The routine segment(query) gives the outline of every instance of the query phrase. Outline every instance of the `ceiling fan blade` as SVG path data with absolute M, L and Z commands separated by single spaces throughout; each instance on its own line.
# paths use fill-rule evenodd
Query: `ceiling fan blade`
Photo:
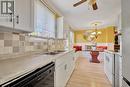
M 88 4 L 91 5 L 97 2 L 95 1 L 97 0 L 89 0 Z
M 87 1 L 88 0 L 82 0 L 77 3 L 73 5 L 75 7 Z
M 95 4 L 92 4 L 93 10 L 97 10 L 98 8 L 97 3 L 93 3 Z

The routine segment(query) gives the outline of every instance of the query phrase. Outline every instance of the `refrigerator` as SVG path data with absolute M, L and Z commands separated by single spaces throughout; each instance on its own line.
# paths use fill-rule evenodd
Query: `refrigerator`
M 121 87 L 130 87 L 130 9 L 129 11 L 130 7 L 130 0 L 121 0 L 122 8 L 121 6 L 122 14 L 121 13 L 122 21 L 122 45 L 123 45 L 122 49 L 123 63 L 122 70 L 123 68 L 123 80 L 122 78 L 123 82 L 123 86 Z
M 112 66 L 112 87 L 121 87 L 122 83 L 121 78 L 122 80 L 122 59 L 121 55 L 117 54 L 114 54 L 114 56 Z

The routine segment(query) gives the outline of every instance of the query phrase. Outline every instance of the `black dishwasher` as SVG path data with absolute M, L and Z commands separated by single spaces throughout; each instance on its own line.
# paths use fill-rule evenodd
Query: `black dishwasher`
M 9 84 L 7 83 L 2 85 L 1 87 L 54 87 L 54 78 L 55 64 L 52 62 L 43 67 L 38 69 L 31 73 L 13 82 Z

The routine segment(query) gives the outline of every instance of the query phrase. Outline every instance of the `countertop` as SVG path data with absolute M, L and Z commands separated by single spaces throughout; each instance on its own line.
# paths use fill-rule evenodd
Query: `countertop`
M 28 73 L 30 73 L 37 69 L 42 67 L 51 62 L 56 60 L 58 58 L 63 58 L 59 56 L 61 56 L 65 55 L 65 54 L 70 52 L 73 50 L 67 50 L 69 51 L 62 52 L 56 55 L 46 55 L 42 53 L 34 53 L 30 55 L 19 57 L 7 59 L 0 60 L 0 85 L 11 80 L 20 76 L 23 76 L 27 74 Z
M 113 54 L 116 54 L 122 57 L 121 53 L 120 52 L 116 52 L 111 50 L 105 50 L 105 52 Z

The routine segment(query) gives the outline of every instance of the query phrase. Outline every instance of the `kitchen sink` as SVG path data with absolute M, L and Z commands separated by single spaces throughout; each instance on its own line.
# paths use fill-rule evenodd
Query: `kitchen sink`
M 64 51 L 56 51 L 52 52 L 42 52 L 38 53 L 40 52 L 34 54 L 38 55 L 36 54 L 41 55 L 39 54 L 44 55 L 55 55 L 59 54 L 63 52 L 66 52 Z
M 56 51 L 60 53 L 64 52 L 66 51 L 62 51 L 58 50 L 60 51 Z
M 56 51 L 52 52 L 47 52 L 43 54 L 51 55 L 55 55 L 59 54 L 63 52 L 66 52 L 64 51 Z
M 56 55 L 60 53 L 61 52 L 48 52 L 43 54 L 50 55 Z

